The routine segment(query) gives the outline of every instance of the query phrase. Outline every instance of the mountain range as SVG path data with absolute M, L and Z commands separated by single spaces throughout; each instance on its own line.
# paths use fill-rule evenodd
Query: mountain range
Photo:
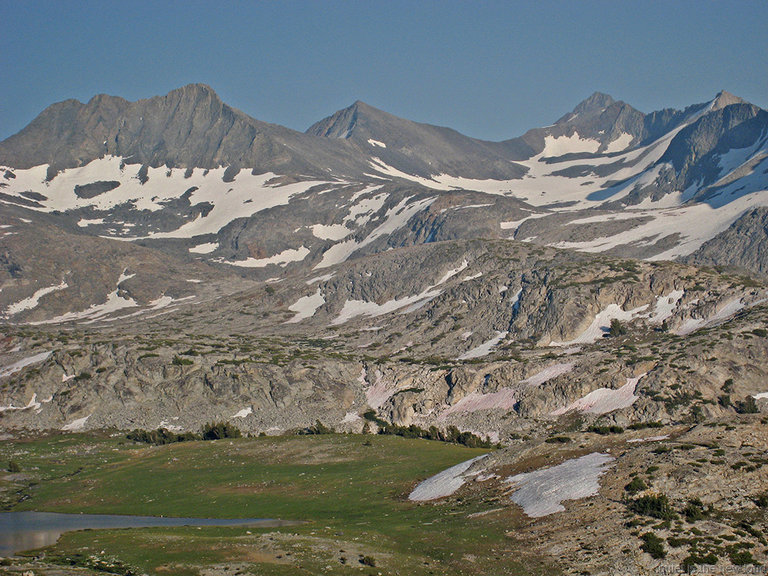
M 152 430 L 131 438 L 169 438 L 169 432 L 198 432 L 205 422 L 225 422 L 250 435 L 382 432 L 494 444 L 495 452 L 412 482 L 413 492 L 400 494 L 387 483 L 381 493 L 413 526 L 478 530 L 493 521 L 505 540 L 491 542 L 493 556 L 439 554 L 466 573 L 506 573 L 512 558 L 518 571 L 534 557 L 550 574 L 637 574 L 714 563 L 725 572 L 766 561 L 766 417 L 768 397 L 768 112 L 724 91 L 705 103 L 647 113 L 597 92 L 552 124 L 500 142 L 480 141 L 446 128 L 408 121 L 358 101 L 299 132 L 260 121 L 224 104 L 209 86 L 195 84 L 137 103 L 110 96 L 53 104 L 17 134 L 0 143 L 0 437 L 14 441 L 8 457 L 25 454 L 41 467 L 3 474 L 0 498 L 13 507 L 42 491 L 34 474 L 51 467 L 28 440 L 49 432 Z M 377 544 L 367 515 L 346 526 L 316 549 L 353 550 L 364 540 L 387 570 L 389 535 Z M 53 437 L 58 455 L 57 482 L 78 482 L 71 454 L 82 450 L 98 460 L 98 477 L 110 476 L 121 464 L 105 451 Z M 408 552 L 411 572 L 458 573 L 411 554 L 432 547 L 423 533 Z M 318 443 L 310 442 L 317 459 L 301 461 L 302 472 L 338 464 Z M 256 485 L 241 475 L 227 487 L 249 498 Z M 343 450 L 374 450 L 352 436 Z M 251 568 L 228 561 L 210 574 Z M 149 448 L 171 467 L 172 452 Z M 217 443 L 228 466 L 229 440 Z M 188 564 L 165 564 L 163 569 L 194 570 Z M 333 471 L 341 486 L 362 489 Z M 321 506 L 335 516 L 334 501 Z
M 761 314 L 768 263 L 768 112 L 724 91 L 706 103 L 648 113 L 597 92 L 552 124 L 501 142 L 480 141 L 447 128 L 407 121 L 359 102 L 313 124 L 305 134 L 257 120 L 223 103 L 209 86 L 194 84 L 137 103 L 99 94 L 85 104 L 71 100 L 52 105 L 17 134 L 0 143 L 0 313 L 6 335 L 0 413 L 8 425 L 37 428 L 158 426 L 163 422 L 194 429 L 200 422 L 250 410 L 241 425 L 252 431 L 283 430 L 312 422 L 318 403 L 328 409 L 328 425 L 354 422 L 367 405 L 391 422 L 428 424 L 451 421 L 500 438 L 546 414 L 598 385 L 610 389 L 646 370 L 648 384 L 675 377 L 674 362 L 651 362 L 652 351 L 622 360 L 604 337 L 615 320 L 650 338 L 683 338 L 747 314 Z M 757 394 L 766 372 L 762 348 L 747 359 L 730 349 L 722 352 L 743 378 L 741 394 Z M 509 398 L 482 416 L 454 408 L 463 398 L 508 393 Z M 713 395 L 720 376 L 702 376 L 702 389 Z M 612 368 L 599 372 L 592 360 L 602 353 Z M 653 402 L 641 409 L 647 416 L 667 413 Z M 499 419 L 513 405 L 520 419 Z M 543 378 L 536 392 L 520 383 Z M 199 408 L 183 408 L 180 393 Z

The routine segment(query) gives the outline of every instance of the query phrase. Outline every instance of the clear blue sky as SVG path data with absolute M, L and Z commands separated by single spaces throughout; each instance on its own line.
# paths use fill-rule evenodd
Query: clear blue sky
M 473 137 L 498 140 L 519 135 L 529 128 L 550 124 L 595 90 L 606 92 L 646 112 L 666 107 L 678 108 L 711 99 L 722 88 L 768 108 L 768 4 L 765 0 L 717 1 L 450 1 L 219 1 L 0 0 L 2 27 L 0 34 L 0 140 L 21 129 L 49 104 L 72 97 L 85 102 L 97 92 L 119 95 L 132 100 L 164 93 L 191 82 L 211 84 L 224 101 L 257 118 L 300 130 L 358 99 L 404 118 L 452 127 Z

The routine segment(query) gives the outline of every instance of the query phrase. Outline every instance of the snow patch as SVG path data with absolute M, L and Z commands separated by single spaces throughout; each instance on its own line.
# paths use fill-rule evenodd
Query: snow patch
M 78 312 L 69 312 L 59 316 L 43 321 L 30 322 L 29 325 L 39 325 L 61 323 L 79 320 L 88 320 L 93 321 L 100 320 L 109 315 L 120 310 L 139 306 L 137 302 L 132 298 L 125 298 L 119 295 L 119 290 L 117 289 L 108 295 L 105 303 L 91 305 L 88 309 Z M 131 278 L 122 276 L 118 284 L 126 279 Z
M 307 286 L 317 282 L 324 282 L 330 280 L 335 274 L 335 272 L 332 272 L 332 273 L 324 275 L 317 276 L 310 279 L 306 281 Z
M 440 418 L 456 413 L 467 413 L 482 410 L 509 410 L 513 408 L 516 402 L 516 394 L 514 390 L 510 388 L 503 388 L 495 392 L 485 394 L 477 392 L 473 392 L 467 395 L 444 412 Z
M 351 234 L 353 231 L 346 226 L 341 224 L 329 225 L 316 224 L 309 226 L 314 236 L 320 239 L 337 241 L 345 238 Z
M 554 137 L 548 134 L 545 138 L 545 145 L 542 154 L 545 157 L 552 157 L 561 156 L 570 153 L 586 152 L 591 153 L 596 153 L 600 146 L 600 142 L 592 139 L 583 139 L 579 137 L 578 132 L 574 132 L 572 136 L 566 136 Z
M 84 429 L 85 425 L 87 421 L 91 415 L 89 415 L 82 418 L 73 421 L 65 425 L 60 429 L 63 431 L 78 431 Z
M 380 237 L 391 234 L 405 225 L 414 215 L 430 206 L 436 199 L 436 197 L 429 197 L 408 204 L 412 197 L 406 197 L 395 206 L 389 209 L 386 213 L 381 224 L 376 228 L 363 240 L 359 242 L 350 240 L 333 245 L 323 253 L 323 258 L 313 269 L 327 268 L 345 261 L 357 250 L 373 242 Z
M 642 438 L 636 438 L 627 440 L 628 443 L 638 443 L 651 442 L 660 441 L 664 440 L 669 439 L 669 435 L 656 435 L 658 436 L 653 436 Z
M 573 340 L 565 342 L 559 342 L 551 341 L 550 346 L 566 347 L 575 344 L 585 344 L 594 342 L 601 338 L 608 333 L 611 322 L 614 318 L 623 322 L 627 322 L 639 317 L 640 313 L 649 307 L 647 304 L 629 311 L 624 311 L 621 307 L 616 304 L 611 304 L 604 310 L 598 313 L 593 321 L 590 325 L 583 333 Z
M 655 307 L 653 312 L 649 318 L 650 323 L 655 324 L 662 324 L 666 319 L 670 318 L 684 294 L 684 290 L 674 290 L 669 295 L 657 297 Z
M 385 381 L 381 372 L 377 370 L 375 383 L 365 390 L 366 400 L 367 404 L 373 409 L 377 409 L 382 405 L 396 392 L 396 388 Z M 364 368 L 360 377 L 360 382 L 364 385 L 366 373 Z
M 521 384 L 525 384 L 529 386 L 539 386 L 555 378 L 572 371 L 575 366 L 575 363 L 559 363 L 547 367 L 530 377 L 522 381 Z
M 528 220 L 536 219 L 544 217 L 550 215 L 549 213 L 536 213 L 515 221 L 510 221 L 500 222 L 500 228 L 503 230 L 516 230 L 523 223 Z
M 6 367 L 0 368 L 0 378 L 6 377 L 20 371 L 27 366 L 44 361 L 53 353 L 48 351 L 46 351 L 18 361 Z
M 249 407 L 242 409 L 232 416 L 231 418 L 244 418 L 253 413 L 253 411 L 252 407 Z
M 622 133 L 615 139 L 609 143 L 605 149 L 605 153 L 613 153 L 620 152 L 626 149 L 631 143 L 634 137 L 630 134 L 626 133 Z
M 208 254 L 213 252 L 219 248 L 219 243 L 215 242 L 210 243 L 205 243 L 189 248 L 189 253 L 204 254 Z
M 412 501 L 428 501 L 450 496 L 460 488 L 465 483 L 467 475 L 465 474 L 472 465 L 487 455 L 482 455 L 449 468 L 421 482 L 410 494 L 408 498 Z
M 508 331 L 504 331 L 502 332 L 497 332 L 496 336 L 459 356 L 457 360 L 468 360 L 488 355 L 492 350 L 496 346 L 508 335 Z
M 296 312 L 296 315 L 284 323 L 297 323 L 307 318 L 312 317 L 318 308 L 325 304 L 325 300 L 319 288 L 314 294 L 300 298 L 293 305 L 289 306 L 289 310 Z
M 681 336 L 690 334 L 702 328 L 716 325 L 725 321 L 743 309 L 745 305 L 739 297 L 728 302 L 723 306 L 713 315 L 708 318 L 688 318 L 674 333 Z
M 631 406 L 639 397 L 634 394 L 638 382 L 645 374 L 632 378 L 628 378 L 626 384 L 618 389 L 600 388 L 591 392 L 567 406 L 551 412 L 552 416 L 559 416 L 571 411 L 576 410 L 584 413 L 595 414 L 604 414 Z
M 377 146 L 382 148 L 386 148 L 386 144 L 382 142 L 372 139 L 368 139 L 367 142 L 373 146 Z
M 512 501 L 522 507 L 526 515 L 533 518 L 541 517 L 566 510 L 561 502 L 586 498 L 599 493 L 599 477 L 606 472 L 614 458 L 606 454 L 593 453 L 575 459 L 569 460 L 559 465 L 509 477 L 504 482 L 512 484 L 516 490 L 511 497 Z
M 270 257 L 258 259 L 252 257 L 241 261 L 232 261 L 221 259 L 215 261 L 239 267 L 252 268 L 262 268 L 272 264 L 278 265 L 284 267 L 293 262 L 298 262 L 303 260 L 310 254 L 310 250 L 303 245 L 297 249 L 287 249 Z
M 461 265 L 457 268 L 450 270 L 438 281 L 436 285 L 439 285 L 444 283 L 457 274 L 464 270 L 468 267 L 468 262 L 465 258 Z
M 41 403 L 37 401 L 37 396 L 34 392 L 31 398 L 27 405 L 20 407 L 15 406 L 12 404 L 5 406 L 0 406 L 0 413 L 8 411 L 15 411 L 32 410 L 39 411 L 41 407 Z
M 17 314 L 23 311 L 33 309 L 38 306 L 40 298 L 48 294 L 65 289 L 69 286 L 63 281 L 57 285 L 39 289 L 31 296 L 9 306 L 6 310 L 6 314 L 10 316 Z
M 381 304 L 360 300 L 349 300 L 345 301 L 344 305 L 337 318 L 332 321 L 330 325 L 340 325 L 357 316 L 363 315 L 370 317 L 375 317 L 387 314 L 408 307 L 407 312 L 415 310 L 414 306 L 420 307 L 441 294 L 441 290 L 437 290 L 431 287 L 419 294 L 396 299 L 390 300 Z

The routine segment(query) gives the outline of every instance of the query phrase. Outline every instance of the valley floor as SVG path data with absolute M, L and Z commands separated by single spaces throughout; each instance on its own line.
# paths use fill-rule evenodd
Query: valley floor
M 134 443 L 121 434 L 59 435 L 33 439 L 7 438 L 0 447 L 0 458 L 16 471 L 0 475 L 0 497 L 5 510 L 227 518 L 270 518 L 293 522 L 283 526 L 151 528 L 70 532 L 63 535 L 55 545 L 1 562 L 0 574 L 19 574 L 27 570 L 52 575 L 96 573 L 222 576 L 244 574 L 408 574 L 653 574 L 708 563 L 705 568 L 746 574 L 765 569 L 768 483 L 765 475 L 766 419 L 759 415 L 744 415 L 727 422 L 602 433 L 561 431 L 553 442 L 525 441 L 488 455 L 494 474 L 474 477 L 452 494 L 439 500 L 413 502 L 407 498 L 419 482 L 488 451 L 425 440 L 376 435 L 330 434 L 195 441 L 158 446 Z M 564 509 L 537 518 L 513 502 L 514 487 L 505 479 L 522 473 L 548 469 L 596 452 L 607 465 L 596 494 L 562 502 Z M 544 484 L 527 488 L 545 499 L 549 487 Z

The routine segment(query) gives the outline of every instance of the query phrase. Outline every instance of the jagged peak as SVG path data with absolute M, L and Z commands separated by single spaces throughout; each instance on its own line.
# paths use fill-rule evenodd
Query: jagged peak
M 579 114 L 595 110 L 601 110 L 615 103 L 616 102 L 610 95 L 596 91 L 591 95 L 576 106 L 573 111 L 574 114 Z
M 730 105 L 735 104 L 746 104 L 747 101 L 724 90 L 722 90 L 716 96 L 712 103 L 712 110 L 718 110 Z

